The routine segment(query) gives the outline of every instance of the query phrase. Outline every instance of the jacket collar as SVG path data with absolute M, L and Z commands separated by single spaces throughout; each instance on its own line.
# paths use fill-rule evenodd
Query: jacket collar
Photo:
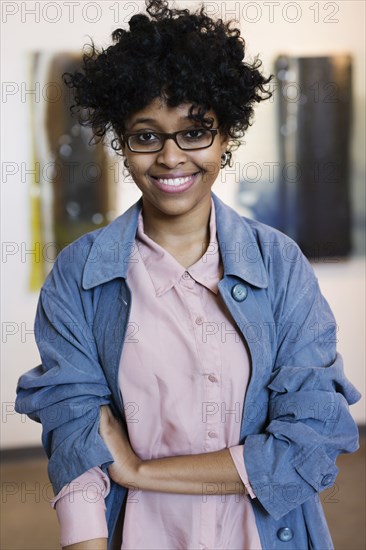
M 127 278 L 128 262 L 133 261 L 135 241 L 139 213 L 142 208 L 142 196 L 129 209 L 100 231 L 92 244 L 85 263 L 82 281 L 82 287 L 86 290 L 107 282 L 118 277 Z M 259 288 L 267 288 L 268 280 L 260 250 L 248 222 L 233 209 L 227 205 L 212 192 L 212 197 L 215 205 L 217 237 L 221 253 L 224 270 L 224 275 L 233 275 Z

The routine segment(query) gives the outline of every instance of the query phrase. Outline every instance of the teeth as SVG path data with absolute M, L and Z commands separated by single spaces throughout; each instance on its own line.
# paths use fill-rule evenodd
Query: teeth
M 178 186 L 191 180 L 193 176 L 193 175 L 190 176 L 170 179 L 158 178 L 156 179 L 161 183 L 162 183 L 166 185 L 174 186 Z

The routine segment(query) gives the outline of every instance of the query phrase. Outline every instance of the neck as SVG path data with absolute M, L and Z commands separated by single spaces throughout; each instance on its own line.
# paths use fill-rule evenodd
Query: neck
M 189 211 L 182 214 L 166 214 L 157 209 L 149 202 L 143 200 L 142 212 L 144 223 L 144 233 L 165 249 L 172 251 L 183 251 L 192 248 L 202 248 L 202 255 L 209 244 L 210 236 L 210 229 L 209 224 L 211 208 L 211 195 L 208 195 L 207 200 L 203 200 L 194 208 Z

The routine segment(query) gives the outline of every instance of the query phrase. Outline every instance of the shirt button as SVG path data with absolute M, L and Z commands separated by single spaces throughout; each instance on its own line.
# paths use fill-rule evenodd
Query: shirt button
M 277 537 L 283 542 L 287 542 L 293 539 L 293 532 L 290 528 L 286 527 L 282 527 L 284 528 L 279 529 L 277 533 Z
M 331 484 L 333 481 L 333 476 L 331 474 L 327 474 L 322 478 L 321 485 L 324 486 Z
M 203 318 L 201 317 L 197 317 L 195 321 L 195 322 L 197 325 L 201 325 L 203 322 Z
M 217 382 L 217 378 L 213 375 L 209 375 L 208 378 L 210 381 L 214 383 L 215 382 Z
M 242 284 L 238 284 L 234 285 L 231 290 L 232 297 L 233 297 L 235 301 L 240 302 L 244 301 L 246 298 L 248 294 L 248 290 L 246 286 Z
M 191 278 L 189 273 L 186 271 L 183 273 L 183 278 L 185 279 L 189 279 Z
M 217 438 L 218 436 L 219 435 L 215 432 L 213 431 L 209 431 L 211 432 L 208 432 L 209 437 L 212 438 Z

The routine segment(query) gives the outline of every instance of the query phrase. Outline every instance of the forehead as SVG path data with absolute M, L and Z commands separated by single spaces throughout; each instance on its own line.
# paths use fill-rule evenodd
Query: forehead
M 129 117 L 127 122 L 129 127 L 133 125 L 137 125 L 139 123 L 155 123 L 168 124 L 173 122 L 177 124 L 188 123 L 192 123 L 192 119 L 189 115 L 189 110 L 192 105 L 192 102 L 186 102 L 174 107 L 168 106 L 166 102 L 161 98 L 155 98 L 151 103 L 139 111 L 134 113 Z M 216 117 L 214 112 L 211 110 L 205 114 L 205 117 L 212 117 L 216 122 Z M 194 114 L 198 112 L 198 108 L 193 111 Z

